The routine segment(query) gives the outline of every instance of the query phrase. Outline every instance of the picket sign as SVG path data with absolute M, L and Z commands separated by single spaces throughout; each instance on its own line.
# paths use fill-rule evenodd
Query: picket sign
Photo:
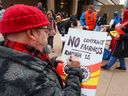
M 62 56 L 60 56 L 64 59 L 65 63 L 65 65 L 68 59 L 70 54 L 74 54 L 76 56 L 80 59 L 81 67 L 83 67 L 85 69 L 84 74 L 84 78 L 81 84 L 81 96 L 95 96 L 97 86 L 100 73 L 100 67 L 102 62 L 102 58 L 106 41 L 107 37 L 107 33 L 105 32 L 88 31 L 84 30 L 70 28 L 67 37 L 66 35 L 65 44 L 63 49 Z M 61 67 L 58 68 L 58 73 L 64 81 L 66 76 L 65 76 L 63 68 L 64 67 L 62 63 Z

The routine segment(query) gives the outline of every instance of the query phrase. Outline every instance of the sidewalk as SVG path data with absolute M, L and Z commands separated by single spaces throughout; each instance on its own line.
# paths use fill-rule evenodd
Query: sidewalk
M 126 64 L 127 68 L 127 70 L 125 71 L 121 71 L 114 68 L 119 65 L 119 62 L 117 62 L 111 69 L 106 71 L 107 70 L 101 70 L 100 76 L 99 78 L 99 82 L 97 87 L 96 96 L 127 96 L 128 92 L 127 89 L 128 91 L 128 82 L 127 84 L 128 80 L 128 64 Z M 57 33 L 54 39 L 54 45 L 55 53 L 50 54 L 50 56 L 56 56 L 61 55 L 61 48 L 62 44 L 61 40 L 60 35 L 61 34 Z M 103 64 L 107 63 L 107 61 L 103 61 Z M 126 63 L 128 63 L 128 59 L 126 59 Z

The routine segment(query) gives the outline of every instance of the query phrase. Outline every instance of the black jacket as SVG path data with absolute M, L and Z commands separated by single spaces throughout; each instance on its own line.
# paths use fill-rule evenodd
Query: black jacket
M 119 57 L 119 58 L 128 57 L 128 26 L 125 27 L 121 29 L 125 32 L 125 34 L 121 34 L 120 36 L 120 40 L 116 40 L 116 43 L 112 53 L 112 56 Z
M 81 69 L 78 68 L 77 70 L 70 68 L 72 69 L 68 69 L 69 73 L 70 73 L 71 70 L 71 73 L 78 71 L 80 72 L 79 75 L 77 74 L 69 74 L 66 79 L 64 88 L 61 87 L 57 76 L 54 71 L 54 68 L 51 68 L 46 62 L 41 60 L 26 53 L 21 52 L 8 48 L 1 46 L 0 47 L 0 96 L 80 96 L 81 89 L 80 88 L 80 84 L 81 78 L 80 80 L 81 75 L 80 74 L 82 74 Z M 53 59 L 52 61 L 54 61 Z

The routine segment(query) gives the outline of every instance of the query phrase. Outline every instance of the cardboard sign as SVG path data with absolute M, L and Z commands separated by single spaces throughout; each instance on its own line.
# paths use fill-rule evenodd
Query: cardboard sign
M 66 62 L 69 57 L 70 54 L 74 54 L 76 56 L 80 59 L 81 67 L 85 68 L 84 75 L 85 73 L 84 78 L 81 84 L 82 91 L 81 92 L 82 95 L 80 96 L 95 96 L 96 89 L 97 83 L 98 85 L 98 80 L 100 72 L 100 66 L 102 62 L 102 58 L 104 50 L 106 40 L 107 36 L 107 33 L 105 32 L 101 32 L 89 31 L 77 29 L 71 29 L 70 27 L 67 38 L 65 42 L 64 48 L 62 53 L 62 57 L 65 61 Z M 65 79 L 65 75 L 63 71 L 62 72 L 63 68 L 57 68 L 61 71 L 59 71 L 63 80 Z

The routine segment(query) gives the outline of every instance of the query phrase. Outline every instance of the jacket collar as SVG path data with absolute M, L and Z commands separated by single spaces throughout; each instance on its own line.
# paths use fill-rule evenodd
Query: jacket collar
M 33 56 L 38 58 L 42 60 L 49 61 L 49 56 L 47 54 L 43 53 L 42 53 L 38 50 L 26 44 L 21 43 L 12 41 L 7 39 L 6 38 L 4 42 L 4 46 L 5 46 L 18 51 L 30 54 Z

